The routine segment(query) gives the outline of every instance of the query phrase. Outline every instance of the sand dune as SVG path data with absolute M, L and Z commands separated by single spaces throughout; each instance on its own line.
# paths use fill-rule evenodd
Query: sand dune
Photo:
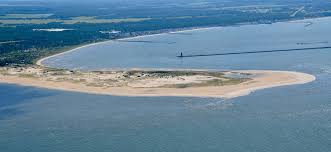
M 0 83 L 5 83 L 61 90 L 97 94 L 125 96 L 168 96 L 203 97 L 232 98 L 250 94 L 251 92 L 263 89 L 275 87 L 307 83 L 315 80 L 315 76 L 303 73 L 286 71 L 269 71 L 257 70 L 235 71 L 219 72 L 217 73 L 225 76 L 218 77 L 214 76 L 215 72 L 209 74 L 199 71 L 186 71 L 185 75 L 178 75 L 177 70 L 175 74 L 168 71 L 171 74 L 164 76 L 164 73 L 161 77 L 159 71 L 148 71 L 148 73 L 140 71 L 128 76 L 124 75 L 131 71 L 109 71 L 101 73 L 89 72 L 91 73 L 82 73 L 82 72 L 73 74 L 72 71 L 63 71 L 51 74 L 37 68 L 13 69 L 7 68 L 0 73 Z M 228 73 L 241 73 L 246 75 L 250 75 L 250 79 L 238 79 L 228 78 L 224 75 Z M 212 80 L 224 83 L 210 83 Z M 184 83 L 185 87 L 178 87 L 183 85 Z

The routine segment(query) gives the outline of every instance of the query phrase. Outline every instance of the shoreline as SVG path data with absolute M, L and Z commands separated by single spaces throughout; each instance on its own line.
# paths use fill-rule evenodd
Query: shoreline
M 174 31 L 164 32 L 154 34 L 140 35 L 131 37 L 115 39 L 111 40 L 108 40 L 100 42 L 88 44 L 81 46 L 75 48 L 70 50 L 59 53 L 49 56 L 42 58 L 38 60 L 37 60 L 35 64 L 43 67 L 47 67 L 41 63 L 48 59 L 59 56 L 65 54 L 73 52 L 79 50 L 79 49 L 92 46 L 106 43 L 110 43 L 122 40 L 130 40 L 140 38 L 155 36 L 161 35 L 174 33 L 178 33 L 194 31 L 206 30 L 218 28 L 222 28 L 225 26 L 213 26 L 211 27 L 199 27 L 195 28 L 195 27 L 187 29 L 175 31 L 177 30 L 175 28 Z
M 140 96 L 148 97 L 165 96 L 188 97 L 196 97 L 233 98 L 248 95 L 253 92 L 264 89 L 272 88 L 276 87 L 293 85 L 304 84 L 314 81 L 316 77 L 312 75 L 304 73 L 288 71 L 278 71 L 256 70 L 236 70 L 230 72 L 246 72 L 252 74 L 258 74 L 263 76 L 249 81 L 234 85 L 224 86 L 191 87 L 187 88 L 144 88 L 116 87 L 108 87 L 102 88 L 87 86 L 80 84 L 75 84 L 64 82 L 36 81 L 30 79 L 17 77 L 13 79 L 6 78 L 0 79 L 0 83 L 5 83 L 37 87 L 42 88 L 84 93 L 93 94 L 124 96 L 129 96 L 133 97 Z M 36 65 L 42 68 L 48 68 L 42 62 L 48 59 L 79 50 L 79 49 L 96 45 L 115 42 L 119 40 L 128 40 L 161 35 L 172 33 L 177 33 L 225 28 L 226 27 L 246 26 L 255 25 L 268 25 L 264 24 L 244 23 L 246 24 L 242 24 L 227 26 L 195 27 L 185 29 L 171 29 L 168 31 L 152 34 L 140 35 L 110 40 L 94 43 L 84 45 L 56 54 L 42 58 L 36 61 Z M 108 70 L 104 72 L 124 71 L 128 72 L 136 70 L 147 71 L 155 70 L 166 71 L 179 71 L 183 72 L 188 70 L 193 71 L 204 71 L 207 73 L 212 71 L 216 71 L 220 72 L 220 70 L 198 69 L 155 69 L 143 68 L 145 69 L 137 68 L 131 68 L 127 69 Z M 318 18 L 311 18 L 296 20 L 290 20 L 275 22 L 271 24 L 282 23 L 298 23 L 303 24 L 308 21 L 311 21 L 315 19 L 320 19 L 331 18 L 329 17 L 320 17 Z M 56 67 L 51 67 L 57 69 Z
M 262 86 L 258 86 L 247 89 L 237 91 L 232 94 L 229 94 L 228 98 L 232 98 L 237 97 L 248 95 L 256 91 L 273 88 L 285 86 L 297 85 L 306 84 L 312 82 L 316 80 L 316 76 L 305 73 L 290 71 L 271 71 L 274 72 L 280 73 L 283 72 L 287 72 L 285 73 L 296 75 L 297 81 L 290 82 L 286 83 L 276 83 Z M 244 72 L 252 72 L 254 73 L 260 71 L 258 70 L 244 70 Z M 269 71 L 265 71 L 263 72 L 267 72 Z
M 84 44 L 73 49 L 45 57 L 42 58 L 37 60 L 35 63 L 37 66 L 48 67 L 41 63 L 48 59 L 62 55 L 76 51 L 82 48 L 88 47 L 100 44 L 109 43 L 120 40 L 128 40 L 140 38 L 155 36 L 167 34 L 176 33 L 180 33 L 193 31 L 197 31 L 215 29 L 229 27 L 243 26 L 256 25 L 267 25 L 265 24 L 261 24 L 247 23 L 243 23 L 245 24 L 241 24 L 226 26 L 220 26 L 192 27 L 186 29 L 186 28 L 173 29 L 169 29 L 169 31 L 152 34 L 141 35 L 123 38 L 108 40 L 103 41 L 89 44 L 84 45 Z M 330 16 L 325 17 L 310 18 L 291 20 L 281 21 L 277 21 L 270 24 L 283 23 L 303 23 L 306 21 L 310 21 L 314 19 L 320 19 L 331 18 Z
M 49 77 L 42 77 L 38 78 L 32 77 L 24 77 L 17 75 L 2 75 L 0 78 L 0 83 L 9 84 L 14 84 L 22 86 L 27 86 L 50 89 L 65 91 L 93 94 L 118 96 L 141 97 L 158 97 L 162 96 L 183 97 L 218 98 L 228 99 L 248 95 L 253 92 L 260 90 L 265 89 L 283 86 L 305 84 L 314 81 L 316 78 L 312 75 L 304 73 L 287 71 L 278 71 L 256 70 L 244 70 L 240 71 L 234 70 L 236 71 L 216 72 L 217 73 L 240 73 L 254 75 L 251 79 L 237 83 L 225 85 L 221 85 L 197 86 L 199 87 L 193 86 L 183 88 L 179 87 L 173 87 L 153 86 L 153 84 L 163 83 L 159 79 L 152 79 L 148 76 L 140 82 L 132 78 L 133 83 L 139 84 L 134 86 L 130 85 L 118 86 L 94 86 L 79 82 L 79 83 L 66 80 L 61 81 L 53 80 L 49 80 Z M 184 81 L 182 77 L 175 76 L 172 78 L 168 78 L 165 80 L 167 85 L 176 85 L 180 84 Z M 196 72 L 198 71 L 185 71 L 188 72 Z M 154 73 L 158 71 L 148 71 Z M 200 71 L 198 72 L 206 73 L 205 71 Z M 89 77 L 93 77 L 89 72 Z M 189 77 L 184 77 L 185 79 L 189 79 Z M 97 81 L 101 81 L 98 78 Z

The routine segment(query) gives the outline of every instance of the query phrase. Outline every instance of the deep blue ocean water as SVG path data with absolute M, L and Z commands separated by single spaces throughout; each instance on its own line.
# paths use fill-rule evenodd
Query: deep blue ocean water
M 296 43 L 329 41 L 323 44 L 317 43 L 307 45 L 312 47 L 327 45 L 331 39 L 330 30 L 331 18 L 313 20 L 314 24 L 308 27 L 304 26 L 304 22 L 298 21 L 294 23 L 280 23 L 269 25 L 254 25 L 189 32 L 191 34 L 170 34 L 141 38 L 160 42 L 158 43 L 116 42 L 106 43 L 95 48 L 88 48 L 44 61 L 51 66 L 84 69 L 84 70 L 139 67 L 162 68 L 197 68 L 220 69 L 258 69 L 287 70 L 304 72 L 315 75 L 317 80 L 309 84 L 280 87 L 258 91 L 247 96 L 226 100 L 214 98 L 159 97 L 123 97 L 85 94 L 0 84 L 0 151 L 7 152 L 61 152 L 65 151 L 98 152 L 215 152 L 223 151 L 228 152 L 326 152 L 331 150 L 331 49 L 262 54 L 258 54 L 180 59 L 175 57 L 179 49 L 186 53 L 202 53 L 197 50 L 205 50 L 206 53 L 224 51 L 258 50 L 293 47 L 302 47 Z M 169 41 L 177 43 L 163 43 Z M 130 57 L 124 54 L 133 54 Z M 93 55 L 86 55 L 93 52 Z M 133 48 L 137 49 L 137 54 Z

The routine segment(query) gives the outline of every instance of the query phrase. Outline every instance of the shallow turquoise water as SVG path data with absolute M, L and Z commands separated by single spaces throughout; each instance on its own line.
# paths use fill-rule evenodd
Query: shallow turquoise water
M 157 151 L 166 152 L 217 152 L 221 151 L 232 152 L 244 152 L 248 151 L 263 152 L 278 152 L 282 151 L 301 152 L 322 152 L 331 151 L 331 73 L 330 50 L 301 51 L 295 52 L 200 58 L 179 60 L 173 56 L 177 51 L 164 52 L 162 56 L 157 53 L 153 54 L 150 47 L 157 48 L 163 48 L 157 45 L 174 45 L 159 43 L 154 44 L 121 42 L 118 46 L 106 46 L 111 48 L 129 45 L 128 48 L 135 46 L 150 53 L 138 53 L 134 54 L 138 59 L 125 63 L 118 63 L 113 61 L 128 60 L 114 57 L 111 55 L 131 51 L 126 49 L 122 52 L 99 50 L 94 50 L 93 56 L 87 57 L 83 54 L 91 51 L 74 52 L 65 56 L 47 61 L 50 65 L 91 70 L 96 69 L 111 68 L 121 65 L 125 67 L 146 67 L 151 64 L 155 67 L 183 67 L 225 69 L 267 69 L 300 71 L 315 75 L 318 79 L 310 84 L 281 87 L 259 91 L 250 95 L 229 100 L 209 98 L 157 97 L 125 97 L 94 95 L 83 94 L 1 84 L 0 89 L 0 152 L 34 152 L 39 151 L 60 152 L 64 151 L 99 152 L 153 152 Z M 245 34 L 248 27 L 230 27 L 224 31 L 237 31 L 228 37 L 242 42 L 253 41 L 262 45 L 256 45 L 257 50 L 263 47 L 276 48 L 281 48 L 285 46 L 272 44 L 283 44 L 296 47 L 298 42 L 315 40 L 320 41 L 330 40 L 329 27 L 331 20 L 316 20 L 312 26 L 304 27 L 302 23 L 282 23 L 276 24 L 274 31 L 270 29 L 275 25 L 259 25 L 249 26 L 249 29 L 262 26 L 259 31 L 265 30 L 275 34 L 293 32 L 303 28 L 308 31 L 320 31 L 315 28 L 326 30 L 306 38 L 299 34 L 297 38 L 288 36 L 281 39 L 277 36 L 267 35 L 273 40 L 269 40 L 271 44 L 267 46 L 266 40 L 257 41 L 255 36 L 250 36 Z M 183 39 L 200 39 L 206 33 L 217 35 L 215 31 L 205 31 L 186 35 L 169 35 L 158 37 L 163 41 L 167 40 L 178 41 L 176 50 L 189 41 Z M 213 45 L 207 45 L 210 41 L 198 43 L 191 43 L 191 50 L 199 50 L 205 46 L 215 50 L 224 50 L 219 47 L 214 47 L 218 42 L 214 41 Z M 229 48 L 237 48 L 242 46 L 223 43 Z M 146 60 L 139 60 L 144 55 L 151 56 Z M 247 50 L 256 49 L 247 43 Z M 256 32 L 257 35 L 263 35 L 263 32 Z M 243 36 L 236 32 L 242 30 Z M 81 67 L 85 61 L 87 66 Z M 283 28 L 277 28 L 281 24 Z M 177 37 L 173 39 L 168 37 Z

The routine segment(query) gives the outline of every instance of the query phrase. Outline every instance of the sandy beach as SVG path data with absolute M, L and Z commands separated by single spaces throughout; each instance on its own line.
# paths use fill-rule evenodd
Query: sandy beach
M 9 76 L 3 76 L 0 78 L 0 82 L 4 83 L 8 83 L 54 89 L 87 93 L 112 95 L 127 96 L 176 96 L 199 97 L 235 98 L 236 97 L 250 94 L 252 92 L 263 89 L 290 85 L 303 84 L 308 83 L 316 79 L 313 75 L 297 72 L 286 71 L 246 70 L 244 71 L 230 71 L 232 72 L 247 73 L 256 76 L 247 81 L 236 84 L 218 86 L 214 85 L 206 86 L 198 86 L 200 87 L 192 86 L 183 88 L 179 87 L 164 87 L 166 86 L 173 85 L 177 86 L 195 83 L 202 83 L 214 80 L 204 76 L 183 77 L 163 78 L 153 78 L 145 77 L 142 81 L 141 79 L 127 80 L 119 80 L 119 83 L 116 76 L 105 76 L 93 75 L 91 80 L 84 80 L 90 83 L 81 83 L 73 82 L 73 80 L 67 81 L 48 81 L 53 78 L 30 78 L 17 76 L 13 75 Z M 145 35 L 119 39 L 117 40 L 130 40 L 145 37 L 155 36 L 170 33 L 177 33 L 201 30 L 206 30 L 216 28 L 224 28 L 222 27 L 205 27 L 201 28 L 194 28 L 155 34 Z M 82 48 L 97 45 L 103 43 L 112 43 L 114 40 L 85 45 L 68 51 L 43 58 L 37 61 L 36 64 L 44 68 L 43 62 L 48 59 L 78 50 Z M 112 84 L 104 81 L 100 81 L 96 79 L 98 77 L 111 77 Z M 297 23 L 297 21 L 288 21 L 288 23 Z M 176 69 L 176 71 L 186 71 L 183 69 Z M 73 79 L 81 79 L 77 77 Z M 94 83 L 98 83 L 95 87 Z M 126 82 L 126 86 L 122 84 Z M 130 70 L 125 71 L 129 72 Z
M 194 71 L 188 71 L 184 74 L 178 74 L 179 71 L 166 71 L 171 73 L 166 75 L 162 72 L 158 71 L 146 71 L 121 71 L 122 72 L 111 71 L 100 73 L 91 72 L 87 73 L 72 73 L 72 71 L 50 72 L 45 72 L 45 70 L 37 68 L 28 68 L 14 69 L 8 68 L 0 73 L 0 83 L 4 83 L 60 90 L 96 94 L 126 96 L 170 96 L 193 97 L 204 97 L 227 98 L 232 98 L 247 95 L 255 91 L 268 88 L 291 85 L 308 83 L 315 80 L 315 76 L 299 72 L 281 71 L 250 70 L 242 71 L 235 71 L 215 72 L 207 74 L 209 72 L 203 71 L 196 72 Z M 229 78 L 225 76 L 228 74 L 238 74 L 249 75 L 249 79 Z M 214 82 L 216 80 L 223 83 L 205 83 L 208 82 Z M 129 72 L 133 74 L 126 75 Z M 214 76 L 218 74 L 221 76 Z M 186 87 L 181 86 L 186 85 Z

